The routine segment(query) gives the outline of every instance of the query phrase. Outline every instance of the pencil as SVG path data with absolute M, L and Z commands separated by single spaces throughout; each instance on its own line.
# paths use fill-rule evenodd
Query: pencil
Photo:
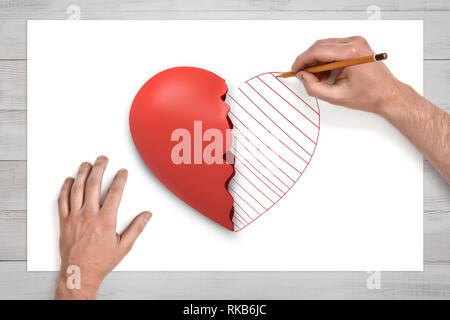
M 379 53 L 381 54 L 376 54 L 359 58 L 339 61 L 334 62 L 312 67 L 309 67 L 298 71 L 306 71 L 311 73 L 315 73 L 333 70 L 350 66 L 379 61 L 387 59 L 387 53 Z M 296 72 L 284 72 L 277 76 L 279 78 L 287 78 L 296 76 Z

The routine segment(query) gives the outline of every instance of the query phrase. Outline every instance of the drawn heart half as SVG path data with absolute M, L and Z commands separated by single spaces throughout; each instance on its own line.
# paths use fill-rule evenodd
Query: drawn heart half
M 275 204 L 279 202 L 300 178 L 308 166 L 315 152 L 320 132 L 320 111 L 317 99 L 308 96 L 304 88 L 296 78 L 279 80 L 276 76 L 279 72 L 272 72 L 258 75 L 248 80 L 237 88 L 229 88 L 226 101 L 231 107 L 229 114 L 234 126 L 233 131 L 233 145 L 231 150 L 235 155 L 235 174 L 229 185 L 229 191 L 233 195 L 235 208 L 233 220 L 235 227 L 235 232 L 241 230 L 270 210 Z
M 317 101 L 307 96 L 298 81 L 291 84 L 283 82 L 275 77 L 276 73 L 266 73 L 250 79 L 238 88 L 228 88 L 222 78 L 206 70 L 190 67 L 179 67 L 166 70 L 149 79 L 136 95 L 131 108 L 129 122 L 134 143 L 147 166 L 164 185 L 182 200 L 202 214 L 228 229 L 238 231 L 242 229 L 273 207 L 296 183 L 310 162 L 316 147 L 320 126 L 320 113 Z M 223 161 L 228 151 L 232 151 L 234 159 Z

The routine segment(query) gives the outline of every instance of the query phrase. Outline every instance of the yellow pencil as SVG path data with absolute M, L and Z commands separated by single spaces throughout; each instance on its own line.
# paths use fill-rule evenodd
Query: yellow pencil
M 343 60 L 312 67 L 308 67 L 304 69 L 298 71 L 306 71 L 311 73 L 315 73 L 333 70 L 336 69 L 367 63 L 379 61 L 387 59 L 387 54 L 382 52 L 381 54 L 377 54 L 354 59 Z M 277 76 L 279 78 L 287 78 L 296 76 L 296 72 L 284 72 Z

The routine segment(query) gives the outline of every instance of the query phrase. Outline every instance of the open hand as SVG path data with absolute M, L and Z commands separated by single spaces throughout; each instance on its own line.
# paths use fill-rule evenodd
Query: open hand
M 82 163 L 75 179 L 67 178 L 62 187 L 58 202 L 58 206 L 60 222 L 60 244 L 61 268 L 55 298 L 60 299 L 93 299 L 102 281 L 127 254 L 151 217 L 151 212 L 143 212 L 136 217 L 121 235 L 116 233 L 117 213 L 128 174 L 125 169 L 119 170 L 109 188 L 103 202 L 100 198 L 103 175 L 108 162 L 107 157 L 99 156 L 93 166 L 87 162 Z M 68 289 L 67 284 L 67 269 L 74 266 L 80 270 L 81 287 L 77 289 Z

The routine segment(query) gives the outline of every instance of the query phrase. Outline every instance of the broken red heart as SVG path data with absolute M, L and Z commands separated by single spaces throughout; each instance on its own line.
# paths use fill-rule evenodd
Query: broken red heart
M 223 100 L 228 90 L 224 80 L 215 74 L 203 69 L 190 67 L 177 67 L 160 72 L 145 83 L 134 99 L 130 112 L 129 121 L 132 137 L 137 149 L 147 166 L 161 182 L 179 198 L 202 214 L 228 229 L 233 231 L 233 199 L 227 190 L 227 186 L 234 173 L 233 166 L 222 160 L 231 143 L 231 139 L 218 139 L 230 135 L 231 123 L 227 116 L 230 107 Z M 209 154 L 214 160 L 221 159 L 212 163 L 202 157 Z M 202 143 L 204 139 L 212 142 Z
M 240 230 L 264 214 L 280 201 L 300 178 L 308 166 L 316 149 L 320 128 L 320 112 L 317 100 L 308 96 L 298 81 L 289 85 L 277 78 L 275 73 L 265 73 L 249 79 L 240 88 L 229 90 L 227 100 L 228 104 L 224 102 L 228 89 L 223 79 L 207 70 L 190 67 L 178 67 L 163 71 L 146 82 L 134 99 L 130 113 L 130 129 L 135 144 L 146 165 L 165 186 L 186 203 L 202 214 L 230 230 Z M 227 163 L 224 156 L 229 149 L 235 157 Z M 233 127 L 233 144 L 231 144 L 231 131 Z

